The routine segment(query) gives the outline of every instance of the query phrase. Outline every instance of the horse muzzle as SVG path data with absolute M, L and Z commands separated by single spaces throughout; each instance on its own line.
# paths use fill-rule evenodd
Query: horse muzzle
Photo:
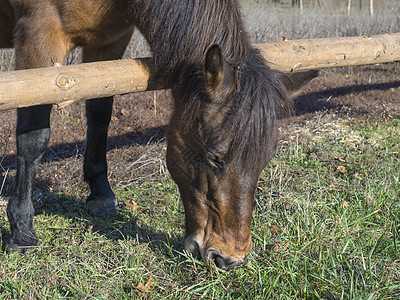
M 232 254 L 230 255 L 224 251 L 220 250 L 215 247 L 211 247 L 203 246 L 203 243 L 197 238 L 192 236 L 188 236 L 185 240 L 184 246 L 185 250 L 193 256 L 197 256 L 200 254 L 203 260 L 208 263 L 213 261 L 217 267 L 225 270 L 229 270 L 237 268 L 246 265 L 248 262 L 248 253 L 245 254 L 243 253 Z

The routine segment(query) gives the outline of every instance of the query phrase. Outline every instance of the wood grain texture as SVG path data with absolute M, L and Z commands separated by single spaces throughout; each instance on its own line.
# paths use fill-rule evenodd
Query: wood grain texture
M 363 37 L 332 38 L 303 40 L 287 41 L 271 44 L 262 44 L 256 45 L 261 51 L 263 55 L 269 63 L 271 67 L 284 71 L 293 71 L 348 66 L 383 63 L 396 61 L 400 60 L 400 33 Z

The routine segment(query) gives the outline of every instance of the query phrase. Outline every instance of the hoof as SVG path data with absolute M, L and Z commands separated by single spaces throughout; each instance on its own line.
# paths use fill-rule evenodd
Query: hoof
M 111 217 L 117 214 L 119 210 L 118 204 L 116 199 L 114 198 L 104 199 L 100 199 L 89 196 L 86 203 L 88 211 L 93 215 L 97 217 Z
M 38 240 L 32 244 L 30 245 L 25 245 L 27 244 L 22 245 L 15 243 L 16 242 L 12 239 L 9 240 L 5 242 L 5 251 L 10 254 L 28 254 L 36 252 L 39 244 L 39 242 Z

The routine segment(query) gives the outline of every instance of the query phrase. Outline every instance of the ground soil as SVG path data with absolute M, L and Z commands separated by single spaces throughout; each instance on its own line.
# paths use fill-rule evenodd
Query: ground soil
M 400 62 L 373 66 L 351 67 L 323 70 L 320 76 L 307 85 L 294 99 L 296 110 L 295 116 L 281 120 L 281 140 L 288 140 L 300 128 L 306 126 L 311 119 L 320 122 L 339 118 L 357 122 L 365 120 L 380 120 L 400 117 Z M 132 184 L 137 178 L 160 172 L 160 168 L 165 171 L 166 128 L 173 106 L 170 91 L 159 91 L 116 96 L 109 138 L 108 149 L 109 175 L 112 186 L 126 186 Z M 45 192 L 77 195 L 88 194 L 87 186 L 82 179 L 82 156 L 84 152 L 85 122 L 84 103 L 80 101 L 62 110 L 54 110 L 51 115 L 52 135 L 49 147 L 39 168 L 37 183 L 36 194 Z M 15 134 L 16 115 L 15 111 L 0 112 L 0 180 L 1 196 L 9 195 L 15 174 L 16 157 Z

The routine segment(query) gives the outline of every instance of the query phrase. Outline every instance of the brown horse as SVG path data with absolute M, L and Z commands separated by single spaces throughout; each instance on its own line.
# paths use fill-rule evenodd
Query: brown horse
M 316 71 L 286 75 L 268 68 L 259 52 L 252 47 L 242 24 L 242 18 L 236 0 L 28 0 L 0 0 L 0 48 L 15 47 L 16 69 L 48 67 L 61 62 L 74 47 L 83 47 L 83 62 L 117 59 L 121 57 L 136 27 L 144 34 L 153 52 L 152 71 L 172 87 L 175 109 L 169 126 L 167 160 L 169 170 L 181 193 L 185 209 L 186 225 L 185 249 L 194 254 L 200 253 L 204 260 L 214 260 L 219 267 L 228 269 L 245 263 L 251 246 L 250 228 L 254 195 L 258 176 L 275 151 L 277 140 L 276 118 L 280 112 L 290 109 L 289 93 L 316 76 Z M 34 209 L 32 202 L 32 193 L 36 171 L 50 136 L 50 118 L 51 104 L 18 109 L 17 138 L 17 171 L 14 189 L 8 202 L 7 213 L 11 228 L 11 237 L 5 245 L 7 251 L 27 252 L 39 244 L 33 228 Z M 106 142 L 112 107 L 112 97 L 86 101 L 86 111 L 88 127 L 86 149 L 84 159 L 84 176 L 92 192 L 86 201 L 90 212 L 101 217 L 117 213 L 117 202 L 107 180 Z

